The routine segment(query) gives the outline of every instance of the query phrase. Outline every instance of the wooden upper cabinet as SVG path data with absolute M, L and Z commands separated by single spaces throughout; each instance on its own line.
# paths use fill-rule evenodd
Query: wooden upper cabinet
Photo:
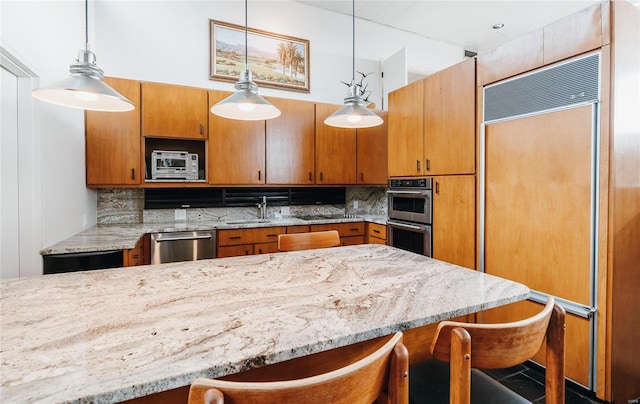
M 398 176 L 409 176 L 424 175 L 423 158 L 423 139 L 424 135 L 423 124 L 423 79 L 389 93 L 388 134 L 388 173 L 389 177 Z
M 251 121 L 243 121 L 224 118 L 209 112 L 208 172 L 209 183 L 213 185 L 254 185 L 265 184 L 265 120 Z M 209 94 L 209 109 L 212 105 L 232 94 L 228 92 L 211 90 Z
M 315 106 L 316 110 L 315 130 L 316 130 L 315 148 L 316 168 L 316 179 L 315 183 L 319 185 L 343 185 L 356 183 L 356 130 L 348 128 L 340 128 L 329 126 L 324 123 L 324 119 L 339 109 L 341 105 L 317 103 Z
M 140 108 L 140 85 L 139 81 L 106 77 L 104 81 L 132 102 L 136 106 L 134 110 L 127 112 L 105 112 L 85 111 L 86 159 L 86 182 L 88 186 L 95 185 L 139 185 L 144 174 L 141 168 Z
M 357 129 L 357 184 L 370 185 L 386 185 L 388 178 L 388 169 L 387 165 L 388 145 L 387 135 L 388 129 L 388 116 L 387 112 L 381 111 L 375 111 L 383 120 L 383 124 L 369 128 Z
M 315 180 L 315 103 L 289 99 L 268 97 L 269 102 L 273 103 L 281 112 L 281 116 L 266 121 L 266 184 L 272 184 L 313 185 Z
M 466 174 L 475 174 L 475 114 L 476 110 L 475 97 L 476 90 L 475 81 L 475 59 L 471 58 L 427 77 L 424 81 L 424 143 L 425 171 L 427 175 Z
M 150 137 L 163 137 L 197 139 L 206 139 L 208 110 L 207 105 L 207 90 L 203 89 L 167 84 L 142 82 L 142 135 Z

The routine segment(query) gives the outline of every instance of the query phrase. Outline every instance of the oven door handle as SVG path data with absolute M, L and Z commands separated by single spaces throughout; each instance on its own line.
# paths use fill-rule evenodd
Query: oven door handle
M 423 196 L 427 195 L 430 191 L 411 191 L 391 190 L 387 190 L 387 194 L 392 195 L 416 195 Z
M 395 227 L 408 229 L 415 230 L 423 232 L 426 231 L 427 227 L 425 226 L 415 225 L 404 223 L 388 220 L 387 223 L 388 225 L 395 226 Z

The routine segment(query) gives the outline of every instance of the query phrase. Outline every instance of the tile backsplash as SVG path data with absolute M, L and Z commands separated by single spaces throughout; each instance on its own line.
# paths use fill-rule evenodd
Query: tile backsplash
M 97 189 L 97 222 L 101 224 L 124 223 L 152 223 L 171 222 L 175 221 L 175 209 L 144 209 L 144 189 Z M 387 214 L 387 197 L 385 188 L 366 187 L 358 188 L 346 188 L 345 205 L 301 205 L 289 207 L 289 216 L 328 215 L 343 214 L 383 216 Z M 251 207 L 239 207 L 229 208 L 186 208 L 186 221 L 219 221 L 255 218 L 258 213 L 257 208 Z M 277 217 L 281 212 L 281 206 L 269 206 L 267 213 L 269 218 Z

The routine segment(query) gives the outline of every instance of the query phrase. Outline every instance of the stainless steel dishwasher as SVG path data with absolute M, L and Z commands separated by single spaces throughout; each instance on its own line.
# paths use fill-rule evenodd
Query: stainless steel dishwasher
M 151 233 L 151 264 L 156 264 L 173 262 L 199 260 L 202 259 L 215 258 L 216 254 L 216 245 L 215 230 L 209 231 L 189 231 L 158 233 Z

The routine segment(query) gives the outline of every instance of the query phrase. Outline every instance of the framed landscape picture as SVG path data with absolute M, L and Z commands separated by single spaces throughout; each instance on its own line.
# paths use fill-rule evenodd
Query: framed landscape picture
M 248 68 L 252 71 L 254 82 L 260 86 L 304 92 L 310 92 L 309 51 L 309 41 L 303 39 L 247 28 Z M 245 69 L 245 27 L 218 21 L 210 20 L 210 79 L 236 82 L 239 78 L 240 72 Z

